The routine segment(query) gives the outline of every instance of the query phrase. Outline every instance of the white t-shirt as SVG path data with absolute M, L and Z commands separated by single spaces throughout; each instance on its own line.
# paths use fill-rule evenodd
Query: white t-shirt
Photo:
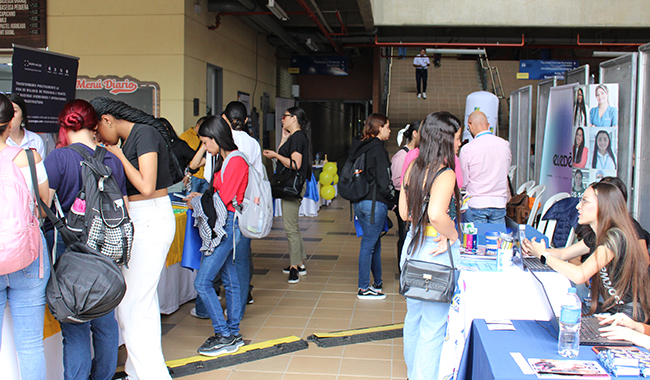
M 233 130 L 233 138 L 240 151 L 246 155 L 250 164 L 259 172 L 262 177 L 264 177 L 265 169 L 262 163 L 261 154 L 261 149 L 258 141 L 243 131 Z M 211 175 L 213 171 L 212 166 L 212 155 L 208 152 L 206 152 L 206 161 L 204 169 L 204 177 L 209 183 L 211 180 Z
M 427 56 L 423 56 L 417 55 L 419 56 L 414 57 L 413 64 L 417 66 L 418 69 L 427 69 L 428 65 L 430 65 L 430 61 L 428 57 Z
M 25 129 L 24 132 L 25 134 L 20 144 L 20 146 L 10 138 L 12 137 L 7 137 L 6 144 L 10 146 L 19 147 L 24 149 L 31 148 L 35 149 L 39 154 L 43 158 L 45 158 L 45 148 L 43 140 L 39 135 L 35 133 Z

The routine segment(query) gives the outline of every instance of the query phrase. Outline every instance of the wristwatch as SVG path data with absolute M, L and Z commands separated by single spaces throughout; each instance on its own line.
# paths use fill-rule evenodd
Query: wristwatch
M 545 252 L 540 255 L 540 262 L 544 265 L 548 264 L 547 263 L 547 253 Z

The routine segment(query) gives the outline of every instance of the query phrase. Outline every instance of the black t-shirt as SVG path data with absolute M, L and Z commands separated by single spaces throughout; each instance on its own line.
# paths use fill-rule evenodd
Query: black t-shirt
M 172 151 L 176 157 L 180 165 L 181 169 L 186 168 L 194 157 L 196 151 L 189 146 L 184 140 L 179 139 L 175 139 L 171 144 Z
M 278 150 L 278 154 L 284 157 L 290 158 L 293 152 L 299 152 L 302 156 L 302 161 L 300 169 L 297 171 L 307 179 L 311 179 L 311 160 L 309 156 L 309 148 L 307 136 L 302 130 L 296 130 Z
M 154 152 L 158 153 L 158 162 L 156 186 L 156 190 L 167 188 L 173 184 L 169 170 L 169 154 L 164 140 L 161 134 L 152 126 L 141 124 L 135 124 L 132 129 L 128 137 L 122 146 L 123 152 L 127 159 L 135 168 L 139 170 L 139 165 L 138 158 L 144 154 Z M 127 178 L 127 192 L 128 196 L 140 194 L 140 193 Z
M 589 248 L 589 254 L 587 255 L 583 255 L 583 263 L 589 255 L 594 252 L 596 245 L 596 236 L 594 232 L 589 228 L 590 232 L 585 235 L 584 241 L 585 245 Z M 644 230 L 642 226 L 633 218 L 631 218 L 632 223 L 640 240 L 645 240 L 647 246 L 650 246 L 650 234 L 648 231 Z

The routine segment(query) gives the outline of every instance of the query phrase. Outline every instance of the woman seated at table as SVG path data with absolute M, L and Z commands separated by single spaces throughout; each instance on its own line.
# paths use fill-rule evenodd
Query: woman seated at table
M 613 313 L 622 312 L 638 321 L 646 321 L 650 303 L 650 276 L 648 272 L 648 256 L 637 242 L 638 237 L 630 218 L 624 198 L 620 190 L 611 183 L 599 182 L 588 187 L 577 206 L 579 218 L 578 223 L 582 225 L 589 225 L 595 233 L 596 242 L 593 254 L 581 264 L 574 264 L 566 261 L 582 255 L 577 249 L 548 251 L 544 242 L 525 240 L 523 245 L 524 251 L 537 257 L 559 273 L 563 274 L 576 284 L 581 284 L 591 280 L 591 313 L 604 311 Z M 597 302 L 602 295 L 603 303 Z

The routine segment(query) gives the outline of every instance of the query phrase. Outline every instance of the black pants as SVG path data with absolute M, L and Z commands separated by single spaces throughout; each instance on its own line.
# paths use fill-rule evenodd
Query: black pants
M 423 92 L 426 92 L 427 87 L 428 71 L 427 69 L 416 69 L 416 79 L 417 93 L 419 94 Z

